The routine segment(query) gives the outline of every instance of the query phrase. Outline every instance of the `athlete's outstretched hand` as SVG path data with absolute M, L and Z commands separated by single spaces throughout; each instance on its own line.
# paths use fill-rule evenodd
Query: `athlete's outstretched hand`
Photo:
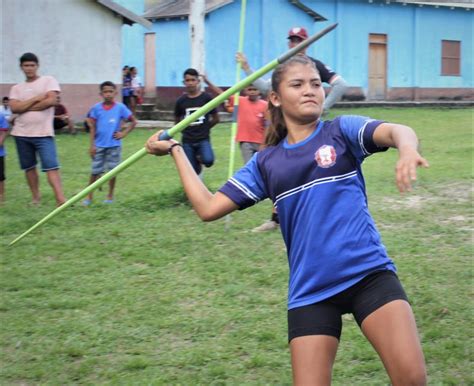
M 429 167 L 429 163 L 411 146 L 407 146 L 399 149 L 399 158 L 397 162 L 395 170 L 396 174 L 396 184 L 400 192 L 403 193 L 412 190 L 412 184 L 416 181 L 417 177 L 417 167 Z

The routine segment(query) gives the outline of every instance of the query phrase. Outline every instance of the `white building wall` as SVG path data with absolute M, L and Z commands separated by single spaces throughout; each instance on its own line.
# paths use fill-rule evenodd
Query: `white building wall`
M 98 85 L 107 80 L 121 85 L 121 42 L 122 18 L 115 15 L 112 11 L 92 0 L 0 0 L 1 17 L 0 36 L 0 96 L 8 95 L 12 85 L 24 81 L 24 76 L 19 67 L 19 57 L 26 52 L 33 52 L 38 56 L 40 63 L 40 75 L 53 75 L 61 85 L 63 101 L 75 120 L 82 120 L 92 104 L 99 101 Z
M 121 33 L 122 20 L 104 7 L 92 0 L 1 0 L 2 15 L 1 40 L 3 44 L 0 69 L 2 76 L 1 83 L 16 83 L 23 80 L 23 75 L 19 69 L 18 58 L 25 52 L 34 52 L 40 58 L 41 73 L 53 75 L 62 83 L 79 84 L 95 84 L 108 79 L 121 84 Z

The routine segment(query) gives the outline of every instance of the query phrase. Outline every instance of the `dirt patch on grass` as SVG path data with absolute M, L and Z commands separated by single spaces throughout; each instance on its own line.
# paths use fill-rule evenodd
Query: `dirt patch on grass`
M 433 185 L 429 189 L 420 187 L 415 189 L 414 193 L 402 195 L 398 197 L 385 197 L 381 203 L 382 207 L 391 210 L 401 210 L 405 209 L 420 210 L 428 205 L 439 204 L 443 202 L 450 203 L 456 202 L 459 203 L 465 203 L 472 202 L 473 190 L 473 186 L 466 182 L 457 182 L 457 183 L 437 185 Z M 467 221 L 469 221 L 470 213 L 466 213 L 466 216 L 453 216 L 454 221 L 459 221 L 464 220 L 459 217 L 465 217 Z
M 455 182 L 457 183 L 445 184 L 439 186 L 439 195 L 444 198 L 446 198 L 452 201 L 462 202 L 472 202 L 472 198 L 474 190 L 473 185 L 467 182 Z

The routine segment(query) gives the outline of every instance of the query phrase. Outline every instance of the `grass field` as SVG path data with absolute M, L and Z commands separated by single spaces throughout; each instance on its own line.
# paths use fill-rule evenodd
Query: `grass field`
M 201 223 L 186 202 L 170 159 L 147 156 L 122 173 L 118 178 L 115 204 L 102 204 L 107 188 L 97 192 L 94 204 L 87 208 L 75 205 L 10 248 L 7 244 L 54 209 L 52 192 L 42 175 L 43 203 L 37 207 L 29 206 L 30 196 L 23 174 L 19 169 L 13 142 L 10 137 L 7 141 L 7 201 L 0 209 L 1 305 L 1 358 L 0 385 L 120 384 L 125 385 L 197 384 L 208 385 L 291 385 L 291 372 L 286 334 L 286 298 L 288 270 L 284 245 L 278 232 L 256 234 L 248 231 L 269 217 L 271 205 L 268 201 L 232 215 L 228 231 L 225 220 Z M 400 277 L 411 300 L 417 319 L 428 367 L 430 385 L 473 385 L 472 156 L 473 110 L 423 109 L 376 109 L 334 110 L 338 114 L 346 113 L 366 115 L 412 126 L 420 136 L 423 153 L 432 168 L 420 171 L 416 190 L 402 197 L 395 188 L 393 170 L 397 154 L 394 150 L 368 158 L 364 165 L 370 207 L 389 253 L 398 266 Z M 333 385 L 387 385 L 389 381 L 381 363 L 351 317 L 346 316 L 333 379 Z M 70 197 L 85 187 L 90 171 L 87 134 L 57 136 L 65 194 Z M 227 179 L 228 124 L 213 129 L 213 143 L 218 162 L 204 174 L 207 185 L 214 191 Z M 124 159 L 140 149 L 151 131 L 138 128 L 124 140 Z

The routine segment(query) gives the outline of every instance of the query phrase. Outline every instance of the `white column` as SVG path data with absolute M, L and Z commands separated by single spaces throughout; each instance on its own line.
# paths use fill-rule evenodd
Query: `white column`
M 205 46 L 204 42 L 205 26 L 205 0 L 190 0 L 189 28 L 191 44 L 191 67 L 196 69 L 200 73 L 205 71 Z

